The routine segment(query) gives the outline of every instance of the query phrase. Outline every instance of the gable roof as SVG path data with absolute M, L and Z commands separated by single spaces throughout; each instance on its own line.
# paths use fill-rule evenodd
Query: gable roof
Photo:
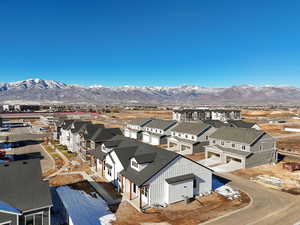
M 154 128 L 159 129 L 166 130 L 172 126 L 176 124 L 176 121 L 172 120 L 165 120 L 157 119 L 153 119 L 152 121 L 148 123 L 145 127 Z
M 69 130 L 71 126 L 74 121 L 75 120 L 64 120 L 62 125 L 62 129 L 67 130 L 68 128 Z
M 216 128 L 225 127 L 223 126 L 228 126 L 230 125 L 219 120 L 204 120 L 203 122 L 207 124 L 209 124 L 214 127 Z
M 221 127 L 215 132 L 211 135 L 210 134 L 210 138 L 232 141 L 249 144 L 251 145 L 253 143 L 259 138 L 265 134 L 265 132 L 263 131 L 258 130 L 250 128 L 241 128 L 225 127 Z
M 230 124 L 230 126 L 240 128 L 252 128 L 255 124 L 256 123 L 248 122 L 247 122 L 243 120 L 232 120 L 228 121 L 228 124 Z
M 75 122 L 74 120 L 72 127 L 73 127 L 75 128 L 71 129 L 71 132 L 73 133 L 77 133 L 81 130 L 80 129 L 87 126 L 87 124 L 92 124 L 88 121 L 86 121 L 76 120 Z
M 91 139 L 99 129 L 103 129 L 104 127 L 104 125 L 100 124 L 102 125 L 96 124 L 88 124 L 84 127 L 83 127 L 78 131 L 81 133 L 83 133 L 85 138 L 87 139 Z
M 41 168 L 39 159 L 32 159 L 30 160 L 16 161 L 0 165 L 0 178 L 1 182 L 0 189 L 0 199 L 4 202 L 17 209 L 21 211 L 25 211 L 44 207 L 48 207 L 52 205 L 52 201 L 48 184 L 41 179 Z
M 202 133 L 211 127 L 211 125 L 203 123 L 196 123 L 180 122 L 176 127 L 172 128 L 172 131 L 181 133 L 185 133 L 189 134 L 198 135 Z
M 141 127 L 152 121 L 152 119 L 146 118 L 137 118 L 133 119 L 127 122 L 129 123 L 126 124 L 141 126 Z
M 106 141 L 117 135 L 121 135 L 122 133 L 120 129 L 118 128 L 101 128 L 103 129 L 99 129 L 91 136 L 93 137 L 89 138 L 91 140 L 95 142 L 101 142 Z
M 133 140 L 131 144 L 127 146 L 114 149 L 114 151 L 121 162 L 124 168 L 124 170 L 120 172 L 124 176 L 135 183 L 136 185 L 140 186 L 144 184 L 148 180 L 176 158 L 180 156 L 179 154 L 152 146 L 144 143 L 138 142 Z M 130 163 L 130 158 L 135 158 L 138 162 L 143 163 L 149 163 L 143 170 L 137 171 L 131 168 Z

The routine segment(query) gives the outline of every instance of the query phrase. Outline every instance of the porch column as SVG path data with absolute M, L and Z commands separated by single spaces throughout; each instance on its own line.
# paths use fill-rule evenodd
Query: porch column
M 139 188 L 139 208 L 142 209 L 142 191 L 143 187 Z
M 102 167 L 102 173 L 101 171 L 102 177 L 104 176 L 104 172 L 105 162 L 103 161 L 101 161 Z
M 130 191 L 129 196 L 129 200 L 132 200 L 132 182 L 129 180 Z
M 124 182 L 123 176 L 121 176 L 121 192 L 124 193 L 124 185 L 123 180 Z

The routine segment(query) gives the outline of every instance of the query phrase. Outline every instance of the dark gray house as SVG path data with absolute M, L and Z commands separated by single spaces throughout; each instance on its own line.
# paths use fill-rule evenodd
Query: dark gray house
M 52 206 L 52 202 L 49 187 L 47 182 L 42 181 L 41 176 L 41 168 L 39 159 L 30 159 L 32 160 L 17 161 L 0 165 L 0 178 L 1 182 L 0 189 L 0 225 L 51 225 L 50 216 L 50 210 Z
M 213 157 L 218 160 L 222 163 L 229 163 L 233 161 L 240 164 L 241 168 L 245 168 L 254 167 L 260 165 L 277 162 L 277 158 L 276 141 L 272 136 L 263 131 L 250 128 L 241 128 L 225 127 L 221 127 L 209 137 L 209 145 L 205 147 L 206 158 L 209 158 Z
M 192 154 L 198 152 L 204 152 L 204 146 L 209 145 L 209 136 L 217 130 L 212 125 L 200 122 L 181 122 L 175 127 L 171 129 L 171 135 L 168 139 L 168 150 L 176 152 L 182 154 Z

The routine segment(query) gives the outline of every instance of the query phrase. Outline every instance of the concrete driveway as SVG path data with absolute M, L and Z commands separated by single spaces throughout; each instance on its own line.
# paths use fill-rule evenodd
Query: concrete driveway
M 300 197 L 286 193 L 275 190 L 269 189 L 263 186 L 247 180 L 238 176 L 226 173 L 228 174 L 218 174 L 231 180 L 230 185 L 236 189 L 242 190 L 249 194 L 252 200 L 249 206 L 245 208 L 226 216 L 221 217 L 209 222 L 204 223 L 200 224 L 219 225 L 288 225 L 292 225 L 299 221 L 300 221 L 300 207 L 299 200 L 300 202 Z

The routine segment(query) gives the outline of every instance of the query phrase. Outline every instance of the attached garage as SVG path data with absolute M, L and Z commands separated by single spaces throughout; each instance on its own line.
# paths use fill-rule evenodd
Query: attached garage
M 132 136 L 129 134 L 131 133 L 129 129 L 125 129 L 124 132 L 124 136 L 128 137 Z
M 152 136 L 151 139 L 151 144 L 154 145 L 159 145 L 160 143 L 160 137 L 156 136 Z
M 143 136 L 143 142 L 148 143 L 150 142 L 150 134 L 149 133 L 145 133 L 144 131 Z
M 208 152 L 207 154 L 207 158 L 213 157 L 216 158 L 220 158 L 220 154 L 219 154 L 212 152 Z
M 193 174 L 186 174 L 188 175 L 184 175 L 170 178 L 166 179 L 167 191 L 167 203 L 170 204 L 181 201 L 185 200 L 187 198 L 192 198 L 194 195 L 194 185 L 195 175 Z
M 133 131 L 131 131 L 131 136 L 129 136 L 133 139 L 137 139 L 137 132 Z

